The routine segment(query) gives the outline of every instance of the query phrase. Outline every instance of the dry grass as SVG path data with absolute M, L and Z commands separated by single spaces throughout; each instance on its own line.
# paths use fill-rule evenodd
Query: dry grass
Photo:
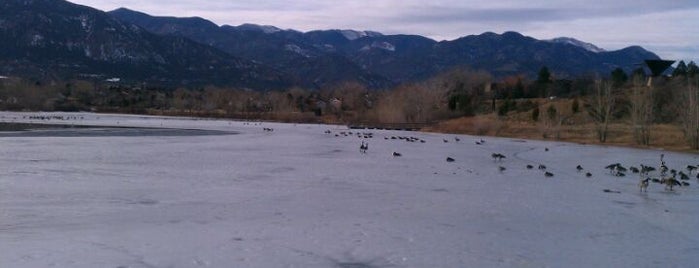
M 647 146 L 638 145 L 634 140 L 633 133 L 631 126 L 624 122 L 616 122 L 609 125 L 609 135 L 606 143 L 600 143 L 595 134 L 595 125 L 583 112 L 573 115 L 570 111 L 570 101 L 555 101 L 556 108 L 569 119 L 559 127 L 560 136 L 557 140 L 554 135 L 557 125 L 531 121 L 531 112 L 511 113 L 504 117 L 499 117 L 493 114 L 464 117 L 443 121 L 423 129 L 424 131 L 448 133 L 505 137 L 541 140 L 552 140 L 588 144 L 600 144 L 640 148 L 654 148 L 685 152 L 698 152 L 691 149 L 685 139 L 680 127 L 676 125 L 666 124 L 653 125 L 651 129 L 651 144 Z M 550 102 L 544 102 L 540 106 L 541 113 L 540 121 L 545 121 L 545 112 Z M 544 133 L 549 134 L 544 137 Z

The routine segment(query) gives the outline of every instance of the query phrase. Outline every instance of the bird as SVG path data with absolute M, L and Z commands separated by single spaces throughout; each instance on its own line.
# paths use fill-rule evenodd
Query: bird
M 639 185 L 640 189 L 640 192 L 647 192 L 647 189 L 649 185 L 650 178 L 646 178 L 646 179 L 640 181 Z
M 448 157 L 446 159 L 447 162 L 453 162 L 456 160 L 454 158 Z
M 506 168 L 502 166 L 499 166 L 498 168 L 500 172 L 502 172 L 506 170 Z
M 503 154 L 497 153 L 492 153 L 491 156 L 495 161 L 500 161 L 505 158 L 506 158 Z
M 549 150 L 549 148 L 547 147 L 545 147 L 545 151 L 548 152 Z
M 454 138 L 456 142 L 460 142 L 460 138 L 456 137 L 454 137 Z
M 689 175 L 685 174 L 685 173 L 681 171 L 677 174 L 679 175 L 681 180 L 688 180 L 690 179 Z
M 543 174 L 547 177 L 552 177 L 555 175 L 552 173 L 547 171 L 548 172 L 546 172 Z
M 630 167 L 629 168 L 629 169 L 632 173 L 637 174 L 641 171 L 637 168 L 633 166 L 632 166 Z
M 673 191 L 673 187 L 676 185 L 678 186 L 682 186 L 682 184 L 680 182 L 673 178 L 667 178 L 669 179 L 664 179 L 665 186 L 665 190 Z
M 529 169 L 533 169 L 533 166 L 531 165 L 526 165 L 526 168 Z
M 541 163 L 538 167 L 539 170 L 545 170 L 546 168 L 546 166 L 542 164 Z
M 582 166 L 581 165 L 577 165 L 576 168 L 577 171 L 580 172 L 583 170 Z
M 368 149 L 368 142 L 365 143 L 363 140 L 360 146 L 360 152 L 362 153 L 366 153 Z
M 396 157 L 401 157 L 402 155 L 402 154 L 397 152 L 393 152 L 393 156 Z
M 592 173 L 588 172 L 584 175 L 586 175 L 586 177 L 591 177 L 592 175 Z

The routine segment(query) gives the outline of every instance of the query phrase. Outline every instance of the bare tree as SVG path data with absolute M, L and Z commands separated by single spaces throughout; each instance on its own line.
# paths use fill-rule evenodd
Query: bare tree
M 631 118 L 633 130 L 633 135 L 636 143 L 642 145 L 650 145 L 650 140 L 651 126 L 654 119 L 653 106 L 653 87 L 646 87 L 642 76 L 636 75 L 633 79 L 633 86 L 628 96 L 629 102 L 629 110 Z
M 696 150 L 699 149 L 699 77 L 695 76 L 688 81 L 686 88 L 682 95 L 679 105 L 681 108 L 679 113 L 683 131 L 686 138 L 691 148 Z
M 601 142 L 606 142 L 608 133 L 608 127 L 611 120 L 613 112 L 616 107 L 616 100 L 613 94 L 611 85 L 607 81 L 597 80 L 594 87 L 593 94 L 589 97 L 585 106 L 586 106 L 588 113 L 595 123 L 595 128 L 598 139 Z
M 441 108 L 439 104 L 443 101 L 445 92 L 438 90 L 434 90 L 427 85 L 409 84 L 400 86 L 381 95 L 379 99 L 375 110 L 378 120 L 382 122 L 397 123 L 425 123 L 433 121 L 439 112 Z

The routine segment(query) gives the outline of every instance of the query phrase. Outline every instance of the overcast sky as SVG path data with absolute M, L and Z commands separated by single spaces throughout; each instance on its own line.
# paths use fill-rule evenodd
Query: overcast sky
M 302 31 L 329 29 L 373 30 L 387 34 L 418 34 L 437 40 L 451 40 L 463 36 L 491 32 L 515 31 L 539 39 L 546 39 L 563 36 L 571 37 L 594 44 L 609 51 L 633 45 L 639 45 L 658 54 L 661 58 L 692 60 L 699 63 L 699 0 L 563 0 L 555 1 L 533 0 L 478 1 L 466 0 L 347 0 L 343 1 L 321 0 L 209 0 L 205 1 L 185 0 L 70 0 L 72 2 L 89 6 L 106 11 L 124 7 L 159 16 L 175 16 L 180 17 L 199 16 L 220 24 L 239 25 L 245 23 L 252 23 Z

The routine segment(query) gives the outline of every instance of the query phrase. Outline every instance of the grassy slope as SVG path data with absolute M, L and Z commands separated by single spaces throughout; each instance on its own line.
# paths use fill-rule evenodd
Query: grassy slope
M 495 113 L 470 117 L 464 117 L 443 121 L 424 129 L 424 131 L 468 134 L 544 140 L 555 140 L 587 144 L 601 144 L 595 134 L 595 126 L 582 108 L 580 113 L 571 115 L 571 100 L 540 101 L 540 118 L 538 123 L 531 120 L 531 111 L 523 112 L 511 112 L 500 118 Z M 659 124 L 653 126 L 651 130 L 651 146 L 642 146 L 635 143 L 631 126 L 628 122 L 621 120 L 610 123 L 608 141 L 602 144 L 644 148 L 660 148 L 668 150 L 689 152 L 693 150 L 688 146 L 679 125 Z M 560 138 L 555 138 L 556 126 L 546 126 L 546 109 L 552 102 L 564 116 L 570 116 L 566 123 L 560 125 Z

